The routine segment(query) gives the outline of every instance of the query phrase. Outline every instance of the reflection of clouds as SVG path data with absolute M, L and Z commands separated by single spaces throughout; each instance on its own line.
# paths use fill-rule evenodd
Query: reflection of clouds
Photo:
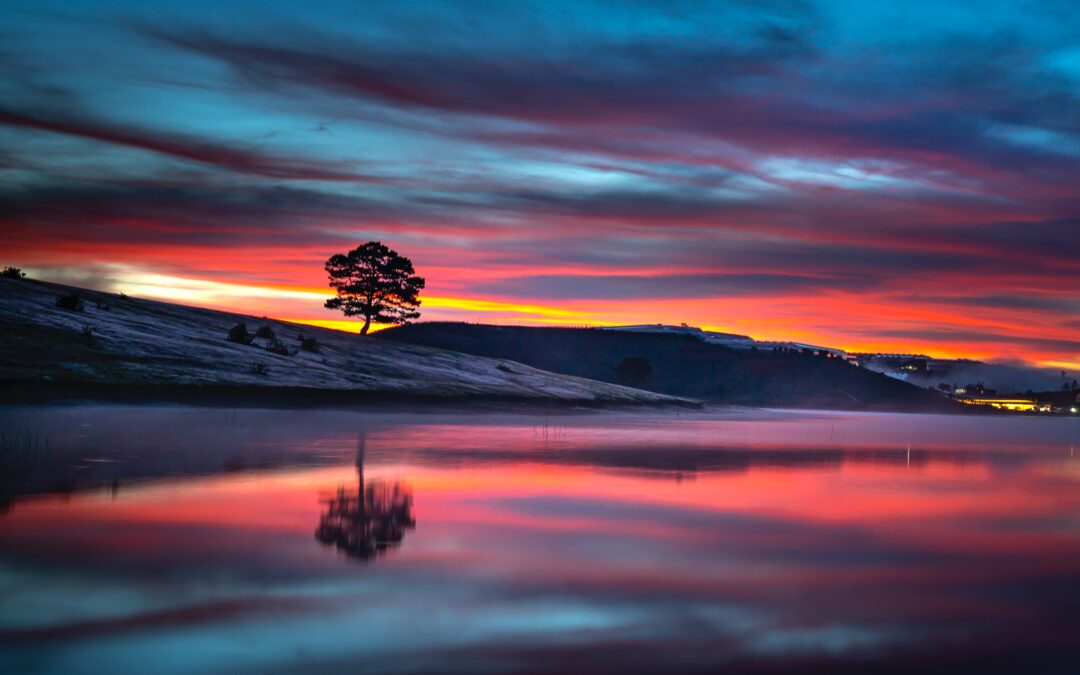
M 219 653 L 235 657 L 237 640 L 254 646 L 228 667 L 231 673 L 303 673 L 326 669 L 409 672 L 482 671 L 565 672 L 567 663 L 601 672 L 861 673 L 866 672 L 1078 672 L 1074 644 L 1080 596 L 1077 475 L 1058 426 L 1017 418 L 1022 429 L 1044 430 L 1038 453 L 991 440 L 994 419 L 947 419 L 940 423 L 980 429 L 981 451 L 970 440 L 953 449 L 906 452 L 904 445 L 802 449 L 724 442 L 725 421 L 713 424 L 718 433 L 684 446 L 669 439 L 681 430 L 653 419 L 653 433 L 614 417 L 616 442 L 636 433 L 637 442 L 611 443 L 598 422 L 580 423 L 535 452 L 533 423 L 472 431 L 463 423 L 376 428 L 362 434 L 355 467 L 342 466 L 346 453 L 356 452 L 355 431 L 334 433 L 333 416 L 297 414 L 314 440 L 292 444 L 308 453 L 307 464 L 335 461 L 334 469 L 190 478 L 126 489 L 114 503 L 97 494 L 25 501 L 0 520 L 0 577 L 16 579 L 21 591 L 0 593 L 0 615 L 13 618 L 0 631 L 0 672 L 97 673 L 104 657 L 113 672 L 144 672 L 140 654 L 183 648 L 173 672 L 199 670 Z M 166 440 L 160 444 L 187 471 L 218 466 L 226 449 L 260 469 L 259 458 L 285 457 L 272 417 L 244 411 L 253 424 L 193 451 Z M 368 561 L 400 543 L 416 519 L 411 488 L 424 496 L 424 529 L 409 535 L 410 546 L 359 575 L 328 547 Z M 813 429 L 845 431 L 861 419 L 887 424 L 893 416 L 836 416 L 821 425 L 785 421 L 786 434 L 809 445 Z M 165 454 L 139 448 L 129 473 L 163 471 Z M 262 455 L 238 445 L 256 424 L 273 441 Z M 382 476 L 407 476 L 407 483 L 364 479 L 365 457 L 380 464 Z M 677 484 L 652 478 L 676 470 L 695 471 L 695 480 Z M 903 425 L 937 423 L 934 417 L 898 416 Z M 330 486 L 321 505 L 312 496 Z M 3 660 L 17 649 L 23 661 Z
M 1047 665 L 1069 666 L 1072 650 L 1064 630 L 1075 627 L 1077 541 L 1065 522 L 1041 533 L 988 528 L 1005 514 L 1027 515 L 1034 526 L 1062 501 L 1003 501 L 1001 492 L 1020 486 L 1029 495 L 1056 484 L 1033 472 L 997 472 L 974 477 L 951 474 L 898 481 L 894 471 L 850 474 L 840 483 L 828 472 L 787 467 L 738 492 L 754 474 L 703 476 L 690 487 L 591 473 L 576 483 L 581 469 L 505 465 L 492 469 L 410 469 L 409 482 L 425 495 L 425 527 L 390 564 L 365 568 L 363 578 L 309 541 L 313 490 L 329 481 L 325 474 L 298 483 L 291 475 L 269 476 L 254 493 L 244 479 L 226 481 L 230 501 L 215 501 L 201 481 L 133 502 L 77 502 L 95 528 L 48 504 L 29 504 L 15 512 L 0 535 L 21 560 L 49 547 L 38 560 L 82 577 L 77 587 L 58 584 L 54 569 L 33 590 L 56 607 L 74 595 L 91 617 L 109 605 L 85 591 L 113 578 L 127 588 L 160 589 L 162 576 L 188 593 L 204 588 L 208 576 L 230 580 L 215 590 L 215 600 L 259 595 L 306 600 L 312 604 L 239 606 L 211 602 L 205 612 L 172 611 L 173 593 L 162 599 L 166 611 L 137 613 L 130 621 L 56 621 L 56 629 L 0 634 L 0 641 L 26 641 L 26 652 L 48 639 L 70 651 L 87 634 L 122 662 L 135 642 L 146 649 L 162 649 L 166 640 L 184 640 L 193 651 L 222 634 L 246 633 L 261 650 L 258 665 L 237 672 L 309 672 L 364 662 L 374 671 L 441 672 L 463 663 L 461 670 L 503 672 L 516 663 L 529 672 L 564 672 L 566 663 L 586 663 L 603 672 L 890 672 L 969 672 L 967 660 L 976 660 L 982 672 L 1039 672 L 1011 658 L 1038 646 Z M 397 544 L 414 521 L 411 490 L 399 483 L 334 473 L 328 484 L 344 484 L 325 500 L 319 520 L 320 540 L 366 561 Z M 860 491 L 932 504 L 937 518 L 926 519 L 921 509 L 898 515 L 853 498 Z M 246 511 L 222 522 L 228 503 L 247 504 L 253 511 L 299 523 L 300 531 L 253 526 Z M 196 501 L 214 530 L 175 521 L 176 509 Z M 117 508 L 152 518 L 141 530 L 117 516 Z M 14 540 L 12 528 L 40 511 L 42 516 Z M 948 506 L 958 490 L 978 499 Z M 828 494 L 843 508 L 822 511 Z M 717 493 L 736 502 L 717 504 L 708 499 Z M 463 646 L 455 637 L 464 633 L 476 639 Z M 453 631 L 446 632 L 446 613 L 453 612 Z M 303 659 L 296 659 L 296 644 L 308 647 Z
M 315 605 L 311 600 L 298 598 L 246 597 L 220 600 L 210 600 L 186 606 L 139 611 L 118 616 L 107 616 L 14 630 L 0 630 L 0 644 L 30 641 L 80 639 L 154 629 L 195 626 L 211 623 L 241 620 L 248 617 L 287 616 L 308 610 Z

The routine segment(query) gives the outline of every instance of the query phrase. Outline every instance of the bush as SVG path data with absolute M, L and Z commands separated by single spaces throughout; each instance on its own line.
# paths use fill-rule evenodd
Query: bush
M 263 325 L 258 328 L 255 334 L 255 337 L 268 340 L 272 342 L 276 340 L 276 334 L 270 325 Z
M 269 351 L 276 354 L 287 356 L 294 356 L 298 351 L 298 349 L 289 345 L 278 339 L 273 338 L 266 348 Z
M 312 337 L 306 337 L 302 335 L 299 337 L 300 349 L 304 351 L 315 353 L 319 351 L 319 344 L 316 338 Z
M 252 343 L 252 337 L 247 328 L 246 324 L 243 322 L 239 322 L 229 330 L 227 339 L 231 342 L 248 345 Z
M 0 272 L 0 278 L 17 279 L 23 279 L 26 275 L 19 268 L 7 266 Z
M 72 293 L 58 297 L 56 301 L 56 306 L 70 311 L 81 312 L 85 311 L 85 306 L 81 296 L 78 292 L 72 292 Z

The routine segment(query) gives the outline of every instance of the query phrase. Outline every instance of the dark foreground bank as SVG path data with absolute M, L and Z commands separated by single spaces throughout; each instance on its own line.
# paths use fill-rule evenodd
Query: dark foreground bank
M 492 359 L 435 348 L 394 343 L 359 335 L 291 323 L 27 280 L 0 279 L 0 381 L 36 384 L 8 386 L 10 398 L 14 387 L 40 399 L 76 395 L 102 400 L 131 400 L 131 396 L 178 401 L 211 399 L 229 404 L 270 401 L 322 405 L 344 402 L 413 401 L 527 401 L 540 405 L 684 404 L 662 394 L 550 372 L 503 359 Z

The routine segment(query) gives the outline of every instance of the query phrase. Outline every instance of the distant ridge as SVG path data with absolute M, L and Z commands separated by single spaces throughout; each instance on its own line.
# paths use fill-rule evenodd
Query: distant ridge
M 733 349 L 676 331 L 655 331 L 522 327 L 430 322 L 388 329 L 377 333 L 377 339 L 449 349 L 494 358 L 510 359 L 551 371 L 614 383 L 634 380 L 634 385 L 658 393 L 695 398 L 718 403 L 757 406 L 913 411 L 968 412 L 964 407 L 935 393 L 856 366 L 841 359 L 814 354 L 760 349 Z M 635 367 L 627 369 L 628 359 Z

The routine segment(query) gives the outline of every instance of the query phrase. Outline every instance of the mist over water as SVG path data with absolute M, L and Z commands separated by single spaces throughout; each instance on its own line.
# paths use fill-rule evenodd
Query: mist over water
M 187 407 L 56 406 L 0 409 L 3 436 L 0 529 L 0 669 L 4 672 L 111 673 L 420 672 L 845 672 L 979 669 L 983 672 L 1075 672 L 1080 666 L 1073 644 L 1080 631 L 1080 432 L 1074 419 L 770 411 L 582 415 L 364 414 L 340 411 L 229 410 Z
M 891 370 L 873 362 L 866 365 L 868 369 L 886 373 L 893 377 L 919 386 L 933 388 L 941 384 L 962 387 L 972 384 L 980 384 L 1000 392 L 1011 393 L 1030 391 L 1042 392 L 1060 390 L 1063 384 L 1071 382 L 1073 376 L 1059 369 L 1037 368 L 1019 363 L 986 363 L 975 361 L 954 366 L 948 373 L 922 373 Z

